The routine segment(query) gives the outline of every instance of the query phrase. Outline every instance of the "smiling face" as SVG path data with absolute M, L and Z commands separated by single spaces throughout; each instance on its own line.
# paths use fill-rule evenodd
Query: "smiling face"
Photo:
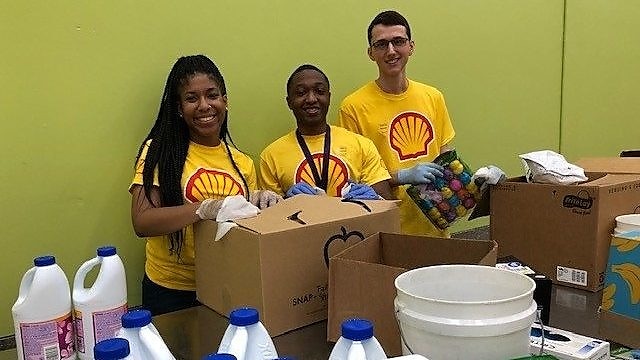
M 297 121 L 298 128 L 302 134 L 309 135 L 321 134 L 326 130 L 326 117 L 330 101 L 330 97 L 329 84 L 323 75 L 318 71 L 311 69 L 305 69 L 295 74 L 292 78 L 288 89 L 287 104 L 292 111 Z
M 219 138 L 221 127 L 226 115 L 227 97 L 222 92 L 218 84 L 211 76 L 201 73 L 197 73 L 187 79 L 187 80 L 179 89 L 179 106 L 181 115 L 189 130 L 190 139 L 194 142 L 202 145 L 211 146 L 216 146 L 220 144 Z
M 371 42 L 368 51 L 369 58 L 376 62 L 381 77 L 396 77 L 405 73 L 405 68 L 409 58 L 413 54 L 414 46 L 413 40 L 406 41 L 403 45 L 395 47 L 392 43 L 395 39 L 408 39 L 409 37 L 404 26 L 400 25 L 395 25 L 389 26 L 378 24 L 373 27 L 371 31 Z M 386 48 L 377 48 L 372 44 L 387 43 Z

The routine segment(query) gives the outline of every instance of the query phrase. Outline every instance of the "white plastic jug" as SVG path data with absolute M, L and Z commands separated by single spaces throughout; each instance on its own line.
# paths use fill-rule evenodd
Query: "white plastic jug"
M 229 316 L 230 323 L 225 332 L 219 346 L 218 353 L 226 353 L 233 354 L 239 360 L 269 360 L 279 358 L 272 340 L 263 324 L 259 320 L 259 314 L 257 310 L 253 308 L 246 307 L 233 310 Z
M 173 356 L 155 327 L 151 322 L 151 313 L 147 310 L 131 310 L 122 316 L 122 327 L 116 336 L 128 340 L 132 358 L 139 360 L 176 360 Z
M 127 310 L 127 291 L 124 265 L 116 252 L 116 248 L 111 246 L 97 248 L 97 256 L 83 263 L 75 274 L 73 286 L 74 323 L 76 335 L 76 347 L 81 360 L 93 360 L 93 347 L 97 342 L 114 337 L 121 326 L 121 317 Z M 101 266 L 95 281 L 91 287 L 85 288 L 84 284 L 87 274 L 97 266 Z
M 207 355 L 202 359 L 205 360 L 237 360 L 237 359 L 234 355 L 226 353 L 214 353 Z
M 342 334 L 336 343 L 330 355 L 329 360 L 373 360 L 388 359 L 381 345 L 374 336 L 373 325 L 370 321 L 363 319 L 349 319 L 342 322 L 341 330 Z
M 110 339 L 103 340 L 95 344 L 93 351 L 93 355 L 96 360 L 134 360 L 134 358 L 130 356 L 130 350 L 128 341 L 126 339 L 118 338 L 112 338 Z
M 73 329 L 71 313 L 71 296 L 68 280 L 62 269 L 56 263 L 54 256 L 42 256 L 34 259 L 34 266 L 25 273 L 21 281 L 18 298 L 12 308 L 18 359 L 45 359 L 49 358 L 64 359 L 71 359 L 75 357 Z

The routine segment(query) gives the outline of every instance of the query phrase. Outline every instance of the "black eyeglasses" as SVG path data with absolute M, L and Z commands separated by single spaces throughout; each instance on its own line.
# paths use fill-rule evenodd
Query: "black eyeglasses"
M 394 48 L 399 48 L 404 46 L 409 42 L 409 38 L 400 37 L 396 37 L 390 40 L 382 39 L 377 41 L 370 45 L 375 50 L 376 50 L 380 51 L 388 49 L 388 47 L 390 43 L 392 44 Z

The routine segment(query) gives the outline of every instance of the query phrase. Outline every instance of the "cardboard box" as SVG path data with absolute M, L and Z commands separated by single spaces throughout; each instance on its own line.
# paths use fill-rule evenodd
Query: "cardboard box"
M 401 355 L 400 333 L 394 310 L 394 300 L 396 296 L 395 278 L 406 271 L 420 267 L 443 264 L 476 264 L 495 266 L 497 254 L 497 245 L 494 241 L 439 238 L 382 233 L 371 236 L 331 258 L 329 274 L 329 314 L 327 328 L 327 340 L 336 342 L 340 336 L 342 321 L 349 318 L 360 317 L 373 321 L 375 335 L 389 357 Z
M 640 238 L 626 238 L 612 236 L 605 279 L 605 288 L 603 292 L 601 309 L 610 315 L 600 316 L 601 334 L 616 342 L 633 347 L 640 347 Z M 634 341 L 626 336 L 632 326 L 636 328 Z
M 589 181 L 576 185 L 560 185 L 527 183 L 524 177 L 514 178 L 491 188 L 491 207 L 490 230 L 491 238 L 499 243 L 499 256 L 513 255 L 550 277 L 554 283 L 595 291 L 602 289 L 603 285 L 611 233 L 615 225 L 615 216 L 632 213 L 640 203 L 640 175 L 632 175 L 593 173 L 587 173 Z
M 587 172 L 602 172 L 616 174 L 640 174 L 640 158 L 636 157 L 596 157 L 594 158 L 587 158 L 579 159 L 575 164 L 581 167 Z
M 399 232 L 399 211 L 395 201 L 375 201 L 344 202 L 339 198 L 332 197 L 299 195 L 286 200 L 261 212 L 257 217 L 235 221 L 239 226 L 231 229 L 220 241 L 213 241 L 217 228 L 217 223 L 213 221 L 202 221 L 195 225 L 196 277 L 197 297 L 200 302 L 227 317 L 232 309 L 242 306 L 252 306 L 260 311 L 261 320 L 269 332 L 273 336 L 325 319 L 327 314 L 328 257 L 378 231 Z

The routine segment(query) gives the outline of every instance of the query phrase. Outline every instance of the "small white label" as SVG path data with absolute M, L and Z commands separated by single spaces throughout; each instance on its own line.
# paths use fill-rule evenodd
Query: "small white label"
M 587 286 L 587 272 L 583 270 L 575 269 L 561 266 L 557 266 L 556 275 L 557 280 L 563 282 L 571 283 L 576 285 Z

